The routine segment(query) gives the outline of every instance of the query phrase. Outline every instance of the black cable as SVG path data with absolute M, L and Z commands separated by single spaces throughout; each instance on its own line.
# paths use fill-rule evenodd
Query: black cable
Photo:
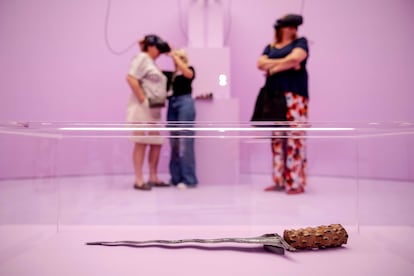
M 232 4 L 232 0 L 228 0 L 227 11 L 227 18 L 228 25 L 227 23 L 227 28 L 225 28 L 225 30 L 224 41 L 223 46 L 227 45 L 228 40 L 230 36 L 232 24 L 231 10 Z
M 300 13 L 299 14 L 303 16 L 304 10 L 305 0 L 302 0 L 301 2 Z
M 186 41 L 186 44 L 188 44 L 188 35 L 184 28 L 183 23 L 183 14 L 182 9 L 181 0 L 177 0 L 178 11 L 179 15 L 179 26 L 180 30 Z
M 300 11 L 299 14 L 303 16 L 304 16 L 304 10 L 305 4 L 305 0 L 302 0 L 301 3 Z M 308 40 L 309 45 L 313 45 L 314 43 L 314 41 L 310 40 Z
M 135 41 L 129 46 L 126 49 L 119 51 L 114 50 L 110 44 L 108 33 L 109 18 L 111 7 L 111 0 L 108 0 L 108 1 L 104 25 L 104 36 L 105 44 L 107 48 L 112 54 L 117 55 L 121 55 L 127 52 L 128 51 L 138 43 Z

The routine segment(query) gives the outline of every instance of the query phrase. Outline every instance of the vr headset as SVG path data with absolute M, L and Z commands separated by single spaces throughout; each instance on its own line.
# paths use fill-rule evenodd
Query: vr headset
M 303 18 L 301 15 L 293 14 L 289 14 L 275 21 L 274 28 L 276 29 L 284 27 L 297 27 L 303 24 Z
M 171 49 L 168 43 L 161 39 L 159 36 L 155 35 L 146 35 L 144 38 L 144 44 L 151 46 L 156 46 L 156 47 L 160 52 L 161 53 L 166 53 L 171 51 Z

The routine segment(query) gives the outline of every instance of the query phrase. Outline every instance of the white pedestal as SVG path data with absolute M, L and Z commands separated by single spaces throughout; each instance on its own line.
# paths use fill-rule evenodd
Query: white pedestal
M 216 138 L 197 138 L 195 142 L 196 164 L 196 169 L 200 185 L 209 184 L 207 185 L 218 184 L 237 184 L 239 181 L 240 154 L 239 153 L 239 139 L 234 138 L 218 137 Z M 238 99 L 215 99 L 211 100 L 196 100 L 196 111 L 197 113 L 196 120 L 199 125 L 204 125 L 204 122 L 237 122 L 239 115 L 239 103 Z

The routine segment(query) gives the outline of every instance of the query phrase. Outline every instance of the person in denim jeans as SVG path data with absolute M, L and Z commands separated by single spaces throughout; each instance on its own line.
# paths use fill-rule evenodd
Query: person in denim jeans
M 172 76 L 171 84 L 172 88 L 172 95 L 169 97 L 167 119 L 171 128 L 179 127 L 189 128 L 193 127 L 196 114 L 194 100 L 192 97 L 192 82 L 195 77 L 195 72 L 194 67 L 190 66 L 186 52 L 182 49 L 169 52 L 175 64 L 175 71 Z M 170 139 L 171 153 L 169 167 L 171 177 L 170 184 L 176 186 L 181 189 L 185 189 L 189 187 L 195 187 L 198 182 L 196 174 L 194 143 L 194 130 L 172 130 Z

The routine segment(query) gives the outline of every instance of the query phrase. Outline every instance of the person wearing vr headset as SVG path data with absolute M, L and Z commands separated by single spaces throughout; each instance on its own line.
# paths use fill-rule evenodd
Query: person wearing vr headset
M 165 103 L 167 94 L 166 87 L 167 79 L 154 62 L 161 54 L 170 52 L 170 48 L 167 42 L 163 41 L 158 35 L 147 35 L 139 41 L 139 45 L 141 52 L 133 58 L 127 76 L 127 80 L 132 92 L 128 102 L 127 113 L 127 121 L 131 123 L 138 123 L 137 127 L 141 126 L 147 128 L 153 126 L 161 120 L 161 110 Z M 162 182 L 158 177 L 158 165 L 163 138 L 160 135 L 159 131 L 146 131 L 135 131 L 130 139 L 134 142 L 133 157 L 133 162 L 135 173 L 135 179 L 134 188 L 141 190 L 151 190 L 152 187 L 168 187 L 169 184 Z M 149 180 L 145 183 L 142 171 L 145 157 L 145 153 L 147 145 L 149 146 Z
M 182 127 L 189 128 L 193 127 L 196 115 L 195 104 L 192 94 L 192 83 L 195 77 L 195 71 L 194 67 L 190 65 L 188 57 L 184 49 L 180 49 L 169 52 L 175 66 L 175 70 L 172 74 L 171 79 L 171 87 L 172 93 L 168 100 L 168 108 L 167 117 L 170 127 Z M 188 130 L 176 131 L 172 130 L 170 135 L 175 136 L 170 138 L 171 153 L 169 166 L 171 177 L 170 183 L 180 189 L 193 188 L 199 183 L 196 174 L 196 170 L 194 144 L 194 131 L 187 129 Z
M 308 77 L 306 66 L 309 53 L 307 39 L 303 37 L 297 38 L 297 29 L 303 22 L 302 15 L 288 14 L 276 20 L 274 26 L 276 39 L 266 46 L 258 61 L 258 68 L 266 72 L 266 81 L 257 98 L 252 121 L 288 121 L 288 126 L 295 127 L 294 122 L 307 122 L 308 97 Z M 273 185 L 265 189 L 265 191 L 285 191 L 289 194 L 297 194 L 305 192 L 306 178 L 305 172 L 306 166 L 305 143 L 304 138 L 294 138 L 303 136 L 304 132 L 296 131 L 285 132 L 275 131 L 271 142 L 273 167 L 272 171 Z M 287 135 L 289 138 L 279 138 Z

